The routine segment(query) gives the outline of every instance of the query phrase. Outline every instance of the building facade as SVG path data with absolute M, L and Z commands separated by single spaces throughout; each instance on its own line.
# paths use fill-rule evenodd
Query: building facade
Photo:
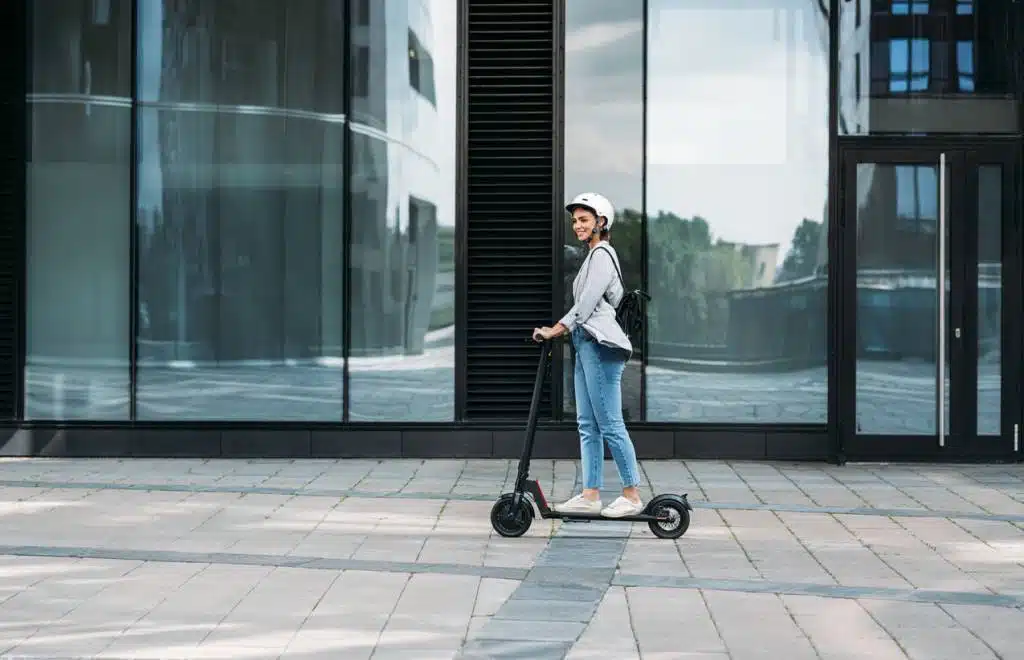
M 582 252 L 569 230 L 563 200 L 586 189 L 605 193 L 619 209 L 612 235 L 628 285 L 650 293 L 646 330 L 624 374 L 623 407 L 641 457 L 1018 461 L 1023 457 L 1024 175 L 1024 8 L 1015 0 L 307 0 L 21 0 L 3 4 L 5 137 L 0 197 L 0 453 L 11 455 L 324 457 L 509 457 L 520 449 L 540 351 L 528 334 L 562 315 Z M 541 395 L 537 456 L 577 456 L 571 348 L 559 345 Z

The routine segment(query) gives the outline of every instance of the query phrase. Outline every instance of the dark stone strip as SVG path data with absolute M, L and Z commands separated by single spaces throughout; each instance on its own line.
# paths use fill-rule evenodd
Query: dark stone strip
M 778 582 L 765 580 L 736 580 L 693 578 L 666 576 L 620 574 L 612 580 L 611 585 L 629 587 L 663 587 L 667 588 L 795 595 L 806 595 L 845 599 L 858 599 L 865 598 L 906 602 L 917 602 L 959 605 L 981 605 L 1006 608 L 1024 609 L 1024 599 L 1008 595 L 987 593 L 920 589 L 903 589 L 880 587 L 847 586 L 807 583 Z
M 21 480 L 0 480 L 0 487 L 27 488 L 145 491 L 164 492 L 262 494 L 302 497 L 314 497 L 386 499 L 448 500 L 463 501 L 493 501 L 499 492 L 487 494 L 419 492 L 371 491 L 355 489 L 290 488 L 263 486 L 226 486 L 187 484 L 159 484 L 100 482 L 76 482 Z M 1024 524 L 1024 514 L 1006 514 L 889 508 L 819 506 L 762 503 L 715 503 L 690 500 L 695 509 L 779 512 L 842 515 L 973 520 Z
M 854 586 L 761 580 L 738 580 L 614 573 L 626 543 L 626 531 L 622 529 L 619 537 L 591 536 L 585 539 L 568 535 L 554 537 L 534 568 L 486 567 L 463 564 L 405 562 L 280 555 L 213 552 L 192 552 L 64 546 L 0 545 L 0 555 L 34 557 L 104 559 L 126 561 L 270 566 L 323 570 L 357 570 L 377 572 L 427 573 L 521 580 L 521 584 L 492 620 L 548 622 L 585 625 L 592 617 L 608 586 L 651 587 L 815 596 L 848 599 L 868 598 L 904 602 L 989 606 L 1024 610 L 1024 598 L 1010 595 L 974 592 Z M 498 627 L 498 641 L 508 632 Z M 573 567 L 568 566 L 570 556 L 574 558 Z M 579 626 L 565 626 L 563 632 Z M 576 526 L 565 523 L 563 530 Z
M 88 547 L 46 546 L 14 546 L 0 545 L 0 555 L 39 557 L 59 557 L 154 562 L 219 564 L 234 565 L 253 565 L 275 567 L 290 567 L 317 570 L 354 570 L 380 572 L 415 573 L 427 573 L 476 576 L 486 578 L 522 580 L 528 575 L 527 569 L 500 567 L 490 567 L 461 564 L 404 562 L 281 555 L 212 552 L 208 553 L 153 550 L 116 549 Z
M 625 548 L 628 535 L 628 525 L 616 523 L 591 530 L 585 538 L 577 528 L 591 526 L 564 523 L 552 539 L 522 583 L 477 634 L 467 641 L 460 658 L 467 660 L 478 658 L 542 658 L 563 659 L 582 634 L 595 613 L 609 586 Z M 523 640 L 531 640 L 529 649 L 523 648 Z

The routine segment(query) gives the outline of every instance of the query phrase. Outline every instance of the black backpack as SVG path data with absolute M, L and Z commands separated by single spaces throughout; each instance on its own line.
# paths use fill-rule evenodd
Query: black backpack
M 623 296 L 616 310 L 616 321 L 634 344 L 642 339 L 646 320 L 645 304 L 651 300 L 651 295 L 638 289 L 632 290 L 627 289 L 617 262 L 611 252 L 605 249 L 611 259 L 623 288 Z M 603 245 L 596 249 L 604 249 Z

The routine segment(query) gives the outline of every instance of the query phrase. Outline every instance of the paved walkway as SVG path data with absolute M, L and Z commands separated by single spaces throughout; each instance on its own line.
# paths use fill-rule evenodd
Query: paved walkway
M 676 542 L 656 539 L 644 526 L 625 523 L 562 524 L 538 520 L 523 539 L 502 539 L 491 531 L 487 515 L 494 498 L 512 479 L 514 464 L 504 461 L 211 461 L 205 460 L 0 460 L 0 658 L 410 658 L 603 658 L 611 659 L 726 658 L 1024 658 L 1024 469 L 1020 466 L 835 466 L 716 462 L 644 462 L 649 491 L 687 491 L 696 508 L 690 532 Z M 573 461 L 535 461 L 535 473 L 553 499 L 569 496 L 577 476 Z M 617 483 L 611 464 L 607 464 L 608 486 Z

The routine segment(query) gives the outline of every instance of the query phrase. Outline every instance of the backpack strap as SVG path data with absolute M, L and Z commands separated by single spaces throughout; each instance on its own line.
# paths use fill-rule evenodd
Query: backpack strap
M 595 250 L 602 250 L 606 252 L 611 260 L 618 276 L 620 282 L 625 292 L 625 287 L 623 278 L 617 262 L 615 258 L 611 252 L 603 245 L 599 245 Z

